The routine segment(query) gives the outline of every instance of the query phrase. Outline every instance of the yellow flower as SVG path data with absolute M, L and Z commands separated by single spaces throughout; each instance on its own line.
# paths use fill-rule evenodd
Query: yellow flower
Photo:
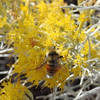
M 5 18 L 0 18 L 0 28 L 2 28 L 6 23 L 7 25 L 7 17 L 3 17 Z
M 23 86 L 18 82 L 13 84 L 10 82 L 6 83 L 3 83 L 4 87 L 1 91 L 0 89 L 0 100 L 26 100 L 27 97 L 24 95 L 27 94 L 31 96 L 32 96 L 32 95 L 28 89 L 24 86 Z M 19 93 L 20 93 L 20 94 L 19 95 Z
M 72 68 L 72 71 L 75 77 L 80 76 L 82 71 L 81 67 L 80 66 L 76 66 Z

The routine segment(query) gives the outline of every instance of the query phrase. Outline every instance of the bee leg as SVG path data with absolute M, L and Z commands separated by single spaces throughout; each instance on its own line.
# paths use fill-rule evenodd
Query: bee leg
M 66 72 L 68 71 L 65 70 L 67 70 L 64 66 L 63 68 L 63 72 L 67 73 Z
M 54 76 L 47 73 L 46 76 L 48 78 L 52 78 Z

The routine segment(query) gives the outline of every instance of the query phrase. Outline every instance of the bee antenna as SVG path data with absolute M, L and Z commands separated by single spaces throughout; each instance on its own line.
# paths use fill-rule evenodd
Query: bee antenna
M 63 56 L 59 56 L 59 58 L 63 58 Z
M 57 47 L 53 46 L 52 45 L 52 49 L 55 49 Z

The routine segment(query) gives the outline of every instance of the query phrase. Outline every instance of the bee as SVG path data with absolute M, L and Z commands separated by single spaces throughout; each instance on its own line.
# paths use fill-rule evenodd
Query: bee
M 36 70 L 40 69 L 45 65 L 47 71 L 47 75 L 51 77 L 54 76 L 55 73 L 61 68 L 60 59 L 64 57 L 62 56 L 60 56 L 55 49 L 55 47 L 54 47 L 47 53 L 46 58 L 46 59 L 43 64 L 40 65 L 40 67 L 37 67 Z

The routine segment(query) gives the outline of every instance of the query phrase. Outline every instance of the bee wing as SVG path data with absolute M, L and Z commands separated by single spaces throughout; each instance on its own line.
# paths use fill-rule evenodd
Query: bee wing
M 39 67 L 35 68 L 35 70 L 38 70 L 42 68 L 47 62 L 46 60 L 45 62 L 40 65 Z
M 47 62 L 47 60 L 46 60 L 38 67 L 27 70 L 28 71 L 38 70 L 42 68 Z

